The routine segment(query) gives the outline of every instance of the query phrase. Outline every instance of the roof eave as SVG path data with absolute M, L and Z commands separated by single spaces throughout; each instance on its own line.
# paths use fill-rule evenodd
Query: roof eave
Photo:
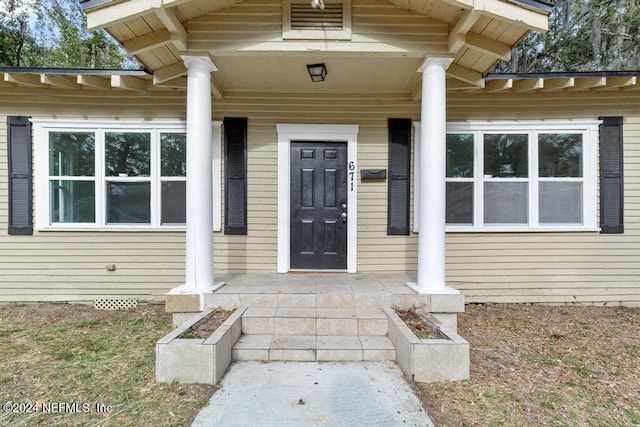
M 640 76 L 640 70 L 629 70 L 627 71 L 599 71 L 577 72 L 551 72 L 529 73 L 489 73 L 485 74 L 484 79 L 489 80 L 518 79 L 533 79 L 572 78 L 583 78 L 606 77 L 636 77 Z
M 105 4 L 113 2 L 115 0 L 80 0 L 80 4 L 83 10 L 87 10 L 93 8 L 105 5 Z
M 506 0 L 509 2 L 513 3 L 529 8 L 547 13 L 551 13 L 554 7 L 553 3 L 549 1 L 533 0 Z

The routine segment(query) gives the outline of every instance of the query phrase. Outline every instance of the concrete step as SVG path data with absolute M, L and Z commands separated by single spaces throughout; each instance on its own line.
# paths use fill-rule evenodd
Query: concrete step
M 306 335 L 281 335 L 261 334 L 259 335 L 242 335 L 233 348 L 232 353 L 233 360 L 246 361 L 383 361 L 396 359 L 396 350 L 388 336 L 328 336 Z
M 388 308 L 396 306 L 402 308 L 408 308 L 412 306 L 430 308 L 434 297 L 428 294 L 415 294 L 407 289 L 406 293 L 402 294 L 367 292 L 317 292 L 302 293 L 261 291 L 256 288 L 245 287 L 237 293 L 232 287 L 225 286 L 218 291 L 204 294 L 204 308 L 213 308 L 220 307 L 228 309 L 242 306 L 246 307 L 275 308 L 281 307 L 288 308 L 349 308 L 353 309 Z
M 242 317 L 242 333 L 248 335 L 304 335 L 331 336 L 383 336 L 388 334 L 388 318 L 382 309 L 305 308 L 247 308 Z

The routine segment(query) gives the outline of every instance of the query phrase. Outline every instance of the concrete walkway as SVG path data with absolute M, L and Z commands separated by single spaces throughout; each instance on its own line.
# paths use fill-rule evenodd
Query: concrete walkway
M 298 427 L 313 426 L 343 426 L 347 427 L 366 426 L 434 426 L 394 362 L 368 362 L 346 363 L 320 362 L 238 362 L 231 366 L 221 382 L 222 388 L 214 394 L 208 406 L 203 409 L 194 421 L 193 426 L 294 426 Z

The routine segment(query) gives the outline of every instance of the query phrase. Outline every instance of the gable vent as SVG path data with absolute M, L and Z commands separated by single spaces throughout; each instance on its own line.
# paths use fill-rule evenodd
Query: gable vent
M 325 9 L 314 9 L 309 2 L 297 3 L 291 2 L 291 14 L 290 16 L 291 30 L 343 30 L 344 26 L 343 3 L 325 3 Z

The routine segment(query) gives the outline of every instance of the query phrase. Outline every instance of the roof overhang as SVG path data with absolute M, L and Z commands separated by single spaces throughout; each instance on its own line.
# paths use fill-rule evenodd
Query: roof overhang
M 155 89 L 153 82 L 153 77 L 149 72 L 142 70 L 87 69 L 77 68 L 33 68 L 11 67 L 0 67 L 0 87 L 23 87 L 47 89 L 61 89 L 70 90 L 77 89 L 106 90 L 117 89 L 132 90 L 138 92 L 146 92 Z
M 280 40 L 270 37 L 251 44 L 229 39 L 227 46 L 208 46 L 198 35 L 214 26 L 224 26 L 229 16 L 264 13 L 264 23 L 257 21 L 257 25 L 275 24 L 276 14 L 283 13 L 276 3 L 268 5 L 250 0 L 87 0 L 82 3 L 86 11 L 89 30 L 107 29 L 131 56 L 135 56 L 154 74 L 153 83 L 158 85 L 179 81 L 187 73 L 181 56 L 204 54 L 211 55 L 219 70 L 214 75 L 213 83 L 222 98 L 226 88 L 238 88 L 242 83 L 247 90 L 279 90 L 277 83 L 261 88 L 264 77 L 246 84 L 254 69 L 262 69 L 264 76 L 279 76 L 283 73 L 290 73 L 289 80 L 296 81 L 300 61 L 333 62 L 330 74 L 322 89 L 347 90 L 362 84 L 363 80 L 360 69 L 368 70 L 367 78 L 373 85 L 368 90 L 377 90 L 376 84 L 389 76 L 388 61 L 392 59 L 399 66 L 393 77 L 399 76 L 395 90 L 419 94 L 420 80 L 416 72 L 422 60 L 429 56 L 450 57 L 454 59 L 446 74 L 458 85 L 480 88 L 484 85 L 483 75 L 499 61 L 510 59 L 511 49 L 531 31 L 547 31 L 550 6 L 547 1 L 529 0 L 379 0 L 378 10 L 405 10 L 408 18 L 438 23 L 437 43 L 427 48 L 415 42 L 416 35 L 409 35 L 406 41 L 383 34 L 364 37 L 367 43 L 333 40 Z M 357 68 L 349 69 L 335 65 L 339 58 L 358 57 Z M 300 86 L 284 85 L 291 90 L 308 90 L 307 83 L 300 81 Z M 330 87 L 331 80 L 343 82 L 343 87 Z M 222 65 L 234 64 L 237 68 L 225 70 Z M 274 64 L 268 57 L 278 57 L 280 64 Z M 357 4 L 359 0 L 345 0 Z
M 120 90 L 141 93 L 165 90 L 186 90 L 186 79 L 154 84 L 154 76 L 147 72 L 134 70 L 78 69 L 0 67 L 0 88 L 5 87 L 76 90 Z M 622 91 L 640 91 L 640 71 L 620 71 L 616 72 L 575 72 L 488 74 L 484 77 L 480 86 L 466 85 L 452 78 L 447 79 L 447 88 L 448 92 L 467 93 L 510 93 L 579 92 Z M 212 96 L 220 98 L 220 88 L 212 87 Z M 360 83 L 365 87 L 372 82 L 365 81 Z M 378 93 L 382 94 L 386 91 L 382 88 Z

